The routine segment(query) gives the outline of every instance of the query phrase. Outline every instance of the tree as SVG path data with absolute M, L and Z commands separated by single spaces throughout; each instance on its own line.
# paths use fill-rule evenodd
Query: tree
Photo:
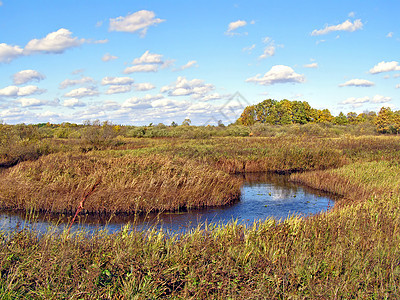
M 397 133 L 399 132 L 400 124 L 400 114 L 396 114 L 388 107 L 382 107 L 378 114 L 378 115 L 375 122 L 376 128 L 379 133 Z
M 340 112 L 338 116 L 335 117 L 333 122 L 338 125 L 347 125 L 348 123 L 348 119 L 344 113 L 342 112 Z
M 191 120 L 188 118 L 184 119 L 184 121 L 182 123 L 183 126 L 190 126 L 191 124 Z

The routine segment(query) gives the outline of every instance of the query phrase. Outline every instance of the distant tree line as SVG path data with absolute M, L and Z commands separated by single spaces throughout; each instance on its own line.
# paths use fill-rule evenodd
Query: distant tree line
M 400 131 L 400 111 L 393 111 L 387 107 L 382 107 L 379 113 L 368 111 L 358 114 L 354 112 L 350 112 L 345 115 L 342 111 L 338 116 L 333 116 L 328 109 L 316 109 L 311 107 L 307 101 L 292 101 L 285 99 L 280 101 L 268 99 L 257 104 L 246 107 L 238 120 L 235 124 L 249 126 L 259 123 L 274 125 L 305 124 L 312 123 L 328 123 L 338 125 L 348 125 L 364 123 L 370 123 L 376 125 L 377 132 L 382 133 L 394 133 L 398 134 Z

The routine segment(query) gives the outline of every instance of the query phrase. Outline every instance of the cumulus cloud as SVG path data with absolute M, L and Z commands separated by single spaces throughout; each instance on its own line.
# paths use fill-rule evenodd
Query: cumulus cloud
M 13 75 L 13 80 L 14 84 L 19 85 L 27 83 L 33 81 L 37 81 L 37 82 L 44 79 L 45 77 L 44 75 L 34 70 L 23 70 L 19 72 L 18 72 Z
M 134 85 L 137 92 L 138 91 L 146 91 L 154 89 L 156 87 L 153 84 L 149 83 L 138 83 Z
M 120 16 L 114 19 L 110 19 L 109 31 L 127 32 L 134 33 L 139 33 L 140 37 L 144 37 L 146 34 L 149 27 L 166 21 L 159 18 L 155 18 L 155 12 L 146 10 L 142 10 L 137 12 L 130 14 L 125 17 Z
M 275 54 L 275 49 L 276 51 L 275 45 L 271 44 L 264 48 L 263 54 L 259 56 L 259 59 L 263 59 L 268 57 L 276 55 Z
M 197 61 L 193 60 L 186 63 L 186 64 L 177 69 L 178 70 L 183 70 L 196 66 Z
M 155 54 L 151 53 L 147 50 L 140 58 L 136 58 L 133 60 L 133 64 L 137 65 L 138 64 L 162 64 L 163 62 L 162 57 L 164 56 L 160 54 Z
M 48 104 L 48 101 L 35 98 L 21 98 L 15 101 L 20 103 L 22 107 L 34 107 L 46 105 Z
M 14 59 L 18 57 L 23 55 L 23 49 L 18 46 L 14 46 L 8 45 L 4 43 L 0 43 L 0 63 L 8 63 L 10 62 Z
M 72 37 L 72 32 L 66 29 L 62 28 L 57 31 L 50 33 L 44 38 L 40 39 L 34 39 L 28 42 L 24 49 L 24 54 L 43 53 L 63 53 L 67 49 L 79 46 L 85 43 L 85 39 L 79 39 L 76 37 Z
M 94 88 L 92 87 L 90 88 L 80 88 L 74 89 L 64 95 L 64 97 L 75 98 L 80 98 L 87 97 L 96 96 L 100 93 Z
M 392 38 L 394 33 L 393 32 L 389 32 L 386 36 L 386 37 L 391 38 Z
M 104 93 L 109 95 L 112 94 L 123 93 L 130 92 L 132 88 L 132 85 L 112 85 L 108 87 L 108 90 Z
M 347 98 L 347 99 L 341 102 L 341 104 L 348 105 L 350 105 L 354 107 L 359 107 L 367 103 L 386 103 L 391 101 L 393 99 L 390 97 L 388 97 L 380 95 L 375 95 L 375 96 L 371 98 L 367 96 L 358 98 L 354 97 Z
M 122 105 L 122 107 L 128 108 L 139 109 L 143 109 L 152 108 L 152 101 L 159 100 L 164 98 L 164 96 L 160 94 L 154 95 L 146 94 L 145 96 L 141 98 L 135 97 L 130 98 L 125 101 Z
M 313 63 L 303 65 L 303 67 L 308 68 L 318 68 L 318 63 L 315 62 Z
M 233 31 L 241 27 L 243 27 L 247 25 L 247 22 L 243 20 L 239 20 L 229 23 L 228 28 L 226 32 L 227 35 L 233 35 L 238 34 L 233 32 Z
M 60 83 L 59 87 L 60 89 L 64 89 L 71 86 L 80 85 L 91 83 L 95 83 L 94 82 L 93 78 L 89 77 L 83 77 L 79 79 L 67 79 Z
M 70 99 L 65 99 L 63 102 L 63 106 L 71 108 L 79 107 L 83 107 L 87 105 L 86 104 L 80 100 L 76 98 L 68 98 Z
M 185 96 L 190 95 L 194 98 L 198 98 L 203 96 L 216 88 L 211 84 L 205 84 L 203 80 L 198 79 L 188 80 L 184 77 L 179 76 L 175 82 L 169 86 L 165 86 L 161 88 L 161 92 L 168 92 L 168 95 L 173 96 Z
M 371 100 L 372 103 L 386 103 L 391 101 L 392 99 L 391 97 L 387 97 L 380 95 L 375 95 Z
M 102 57 L 102 61 L 105 62 L 106 62 L 117 59 L 119 58 L 116 56 L 114 56 L 108 53 L 107 53 Z
M 376 74 L 384 72 L 395 71 L 399 71 L 400 69 L 399 63 L 397 61 L 393 61 L 389 62 L 382 61 L 369 70 L 369 73 L 374 74 Z
M 349 86 L 364 87 L 368 87 L 376 85 L 372 82 L 364 79 L 352 79 L 348 81 L 339 85 L 339 87 Z
M 340 31 L 344 31 L 353 32 L 362 29 L 363 25 L 363 24 L 360 19 L 356 19 L 353 23 L 349 20 L 337 25 L 332 25 L 330 26 L 326 25 L 324 29 L 316 30 L 312 31 L 311 36 L 316 36 L 328 34 L 332 32 Z
M 264 44 L 269 44 L 264 48 L 263 55 L 262 53 L 259 57 L 259 59 L 264 59 L 275 55 L 276 49 L 278 47 L 283 47 L 283 45 L 281 45 L 275 46 L 275 41 L 273 40 L 269 37 L 266 37 L 262 40 Z
M 102 80 L 101 84 L 104 85 L 131 85 L 134 83 L 134 79 L 133 79 L 129 77 L 104 77 Z
M 370 101 L 370 98 L 366 96 L 367 97 L 355 98 L 357 97 L 352 97 L 348 98 L 345 100 L 341 102 L 341 104 L 348 105 L 357 105 L 366 103 Z
M 147 50 L 141 57 L 137 58 L 136 58 L 132 61 L 133 66 L 127 67 L 124 71 L 125 74 L 129 74 L 135 72 L 157 72 L 160 64 L 163 68 L 165 64 L 169 65 L 170 61 L 164 62 L 163 60 L 163 56 L 164 55 L 151 53 Z
M 256 76 L 246 79 L 246 82 L 252 82 L 257 83 L 261 85 L 272 85 L 278 83 L 301 83 L 305 81 L 304 75 L 298 74 L 290 67 L 283 65 L 275 65 L 266 73 L 262 76 L 261 74 L 257 74 Z
M 143 65 L 136 65 L 125 68 L 126 69 L 122 72 L 125 74 L 130 74 L 136 72 L 157 72 L 158 70 L 158 65 L 154 64 L 147 64 Z
M 41 89 L 40 90 L 37 86 L 29 85 L 27 86 L 21 87 L 13 86 L 9 86 L 2 89 L 0 89 L 0 96 L 10 97 L 14 97 L 27 96 L 35 94 L 40 94 L 45 92 L 45 90 Z

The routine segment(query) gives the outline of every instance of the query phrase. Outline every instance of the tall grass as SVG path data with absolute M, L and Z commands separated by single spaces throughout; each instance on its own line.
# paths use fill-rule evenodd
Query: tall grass
M 146 211 L 150 206 L 167 209 L 171 203 L 208 204 L 198 196 L 208 192 L 209 199 L 216 199 L 241 185 L 226 172 L 274 170 L 278 171 L 293 170 L 311 171 L 291 175 L 292 180 L 340 194 L 347 198 L 346 205 L 339 205 L 334 210 L 303 219 L 294 216 L 279 223 L 272 219 L 257 222 L 248 228 L 236 222 L 227 225 L 207 224 L 178 237 L 154 228 L 144 232 L 138 232 L 127 226 L 117 234 L 107 235 L 104 231 L 89 237 L 84 231 L 71 235 L 49 232 L 41 236 L 29 230 L 0 233 L 0 292 L 3 298 L 140 299 L 394 299 L 400 298 L 400 201 L 399 170 L 400 146 L 399 139 L 394 137 L 348 137 L 311 140 L 299 137 L 279 138 L 233 138 L 198 140 L 152 140 L 148 142 L 130 141 L 117 150 L 102 150 L 83 153 L 58 153 L 44 156 L 34 162 L 23 162 L 3 172 L 0 180 L 2 206 L 11 204 L 22 208 L 30 205 L 57 210 L 75 209 L 83 191 L 101 175 L 106 184 L 102 184 L 87 204 L 87 208 L 97 212 L 104 208 L 117 211 L 125 207 L 135 210 L 139 202 Z M 144 191 L 151 191 L 153 196 L 144 201 L 129 202 L 133 195 L 149 195 Z
M 87 212 L 97 213 L 108 212 L 118 213 L 149 212 L 154 211 L 175 210 L 208 206 L 219 206 L 228 204 L 238 199 L 240 192 L 240 180 L 225 173 L 191 161 L 178 158 L 171 158 L 157 154 L 150 154 L 143 156 L 125 154 L 121 156 L 104 155 L 93 152 L 84 154 L 61 153 L 49 155 L 33 162 L 24 162 L 4 172 L 0 180 L 0 199 L 2 207 L 17 209 L 28 209 L 70 213 L 74 212 L 78 206 L 81 196 L 98 178 L 102 177 L 102 182 L 98 187 L 84 207 Z

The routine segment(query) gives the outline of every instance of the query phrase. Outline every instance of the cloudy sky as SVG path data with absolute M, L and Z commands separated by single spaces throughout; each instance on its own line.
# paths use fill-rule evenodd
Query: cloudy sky
M 399 0 L 379 1 L 218 1 L 108 1 L 0 0 L 0 121 L 8 124 L 50 122 L 55 123 L 68 122 L 81 123 L 86 120 L 109 120 L 116 124 L 182 123 L 185 118 L 190 118 L 195 125 L 214 124 L 219 120 L 226 124 L 235 121 L 245 106 L 270 98 L 306 101 L 316 108 L 328 108 L 335 116 L 340 112 L 376 110 L 383 106 L 400 109 L 400 6 Z

